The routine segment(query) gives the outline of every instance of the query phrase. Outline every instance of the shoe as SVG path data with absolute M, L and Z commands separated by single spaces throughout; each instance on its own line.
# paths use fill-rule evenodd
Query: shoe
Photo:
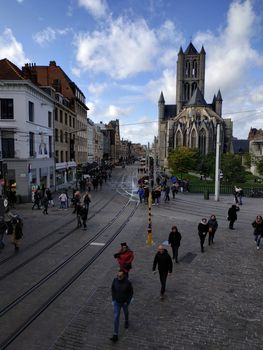
M 257 250 L 261 249 L 259 248 L 261 247 L 257 246 Z
M 125 329 L 127 329 L 129 328 L 129 321 L 125 321 L 125 327 L 124 325 Z
M 162 293 L 160 296 L 160 300 L 164 300 L 164 295 Z
M 118 340 L 118 335 L 114 335 L 109 339 L 113 342 L 117 342 Z

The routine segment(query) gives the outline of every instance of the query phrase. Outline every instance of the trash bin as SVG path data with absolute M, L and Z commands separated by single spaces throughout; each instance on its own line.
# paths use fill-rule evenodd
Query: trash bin
M 209 190 L 205 190 L 204 193 L 204 198 L 205 200 L 209 200 Z

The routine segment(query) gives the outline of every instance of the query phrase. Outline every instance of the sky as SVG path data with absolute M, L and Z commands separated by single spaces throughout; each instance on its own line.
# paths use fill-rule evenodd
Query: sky
M 257 0 L 123 0 L 0 0 L 0 58 L 8 58 L 20 68 L 27 62 L 46 65 L 53 59 L 78 86 L 86 96 L 86 103 L 89 108 L 88 117 L 96 123 L 119 119 L 121 138 L 144 144 L 151 143 L 158 132 L 158 99 L 162 90 L 167 104 L 175 104 L 176 88 L 176 67 L 177 55 L 181 46 L 185 50 L 191 41 L 199 52 L 204 45 L 206 55 L 205 100 L 211 104 L 214 95 L 220 88 L 223 100 L 223 117 L 233 119 L 233 136 L 243 139 L 247 137 L 251 127 L 263 129 L 263 0 Z

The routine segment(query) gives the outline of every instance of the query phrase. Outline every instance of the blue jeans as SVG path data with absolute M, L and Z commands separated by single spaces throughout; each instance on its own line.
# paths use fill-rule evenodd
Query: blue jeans
M 66 209 L 66 202 L 65 201 L 61 201 L 60 205 L 60 209 Z
M 128 322 L 128 304 L 126 303 L 119 303 L 115 301 L 113 301 L 114 309 L 114 335 L 118 335 L 119 329 L 119 321 L 121 308 L 123 308 L 124 315 L 125 317 L 125 321 Z
M 255 240 L 257 244 L 258 248 L 260 246 L 261 236 L 261 234 L 256 234 L 258 235 L 253 235 L 255 236 Z

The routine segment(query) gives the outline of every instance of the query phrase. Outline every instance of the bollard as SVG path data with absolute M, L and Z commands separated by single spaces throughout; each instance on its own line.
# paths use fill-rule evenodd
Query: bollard
M 209 200 L 209 190 L 205 190 L 204 193 L 204 198 L 205 200 Z

